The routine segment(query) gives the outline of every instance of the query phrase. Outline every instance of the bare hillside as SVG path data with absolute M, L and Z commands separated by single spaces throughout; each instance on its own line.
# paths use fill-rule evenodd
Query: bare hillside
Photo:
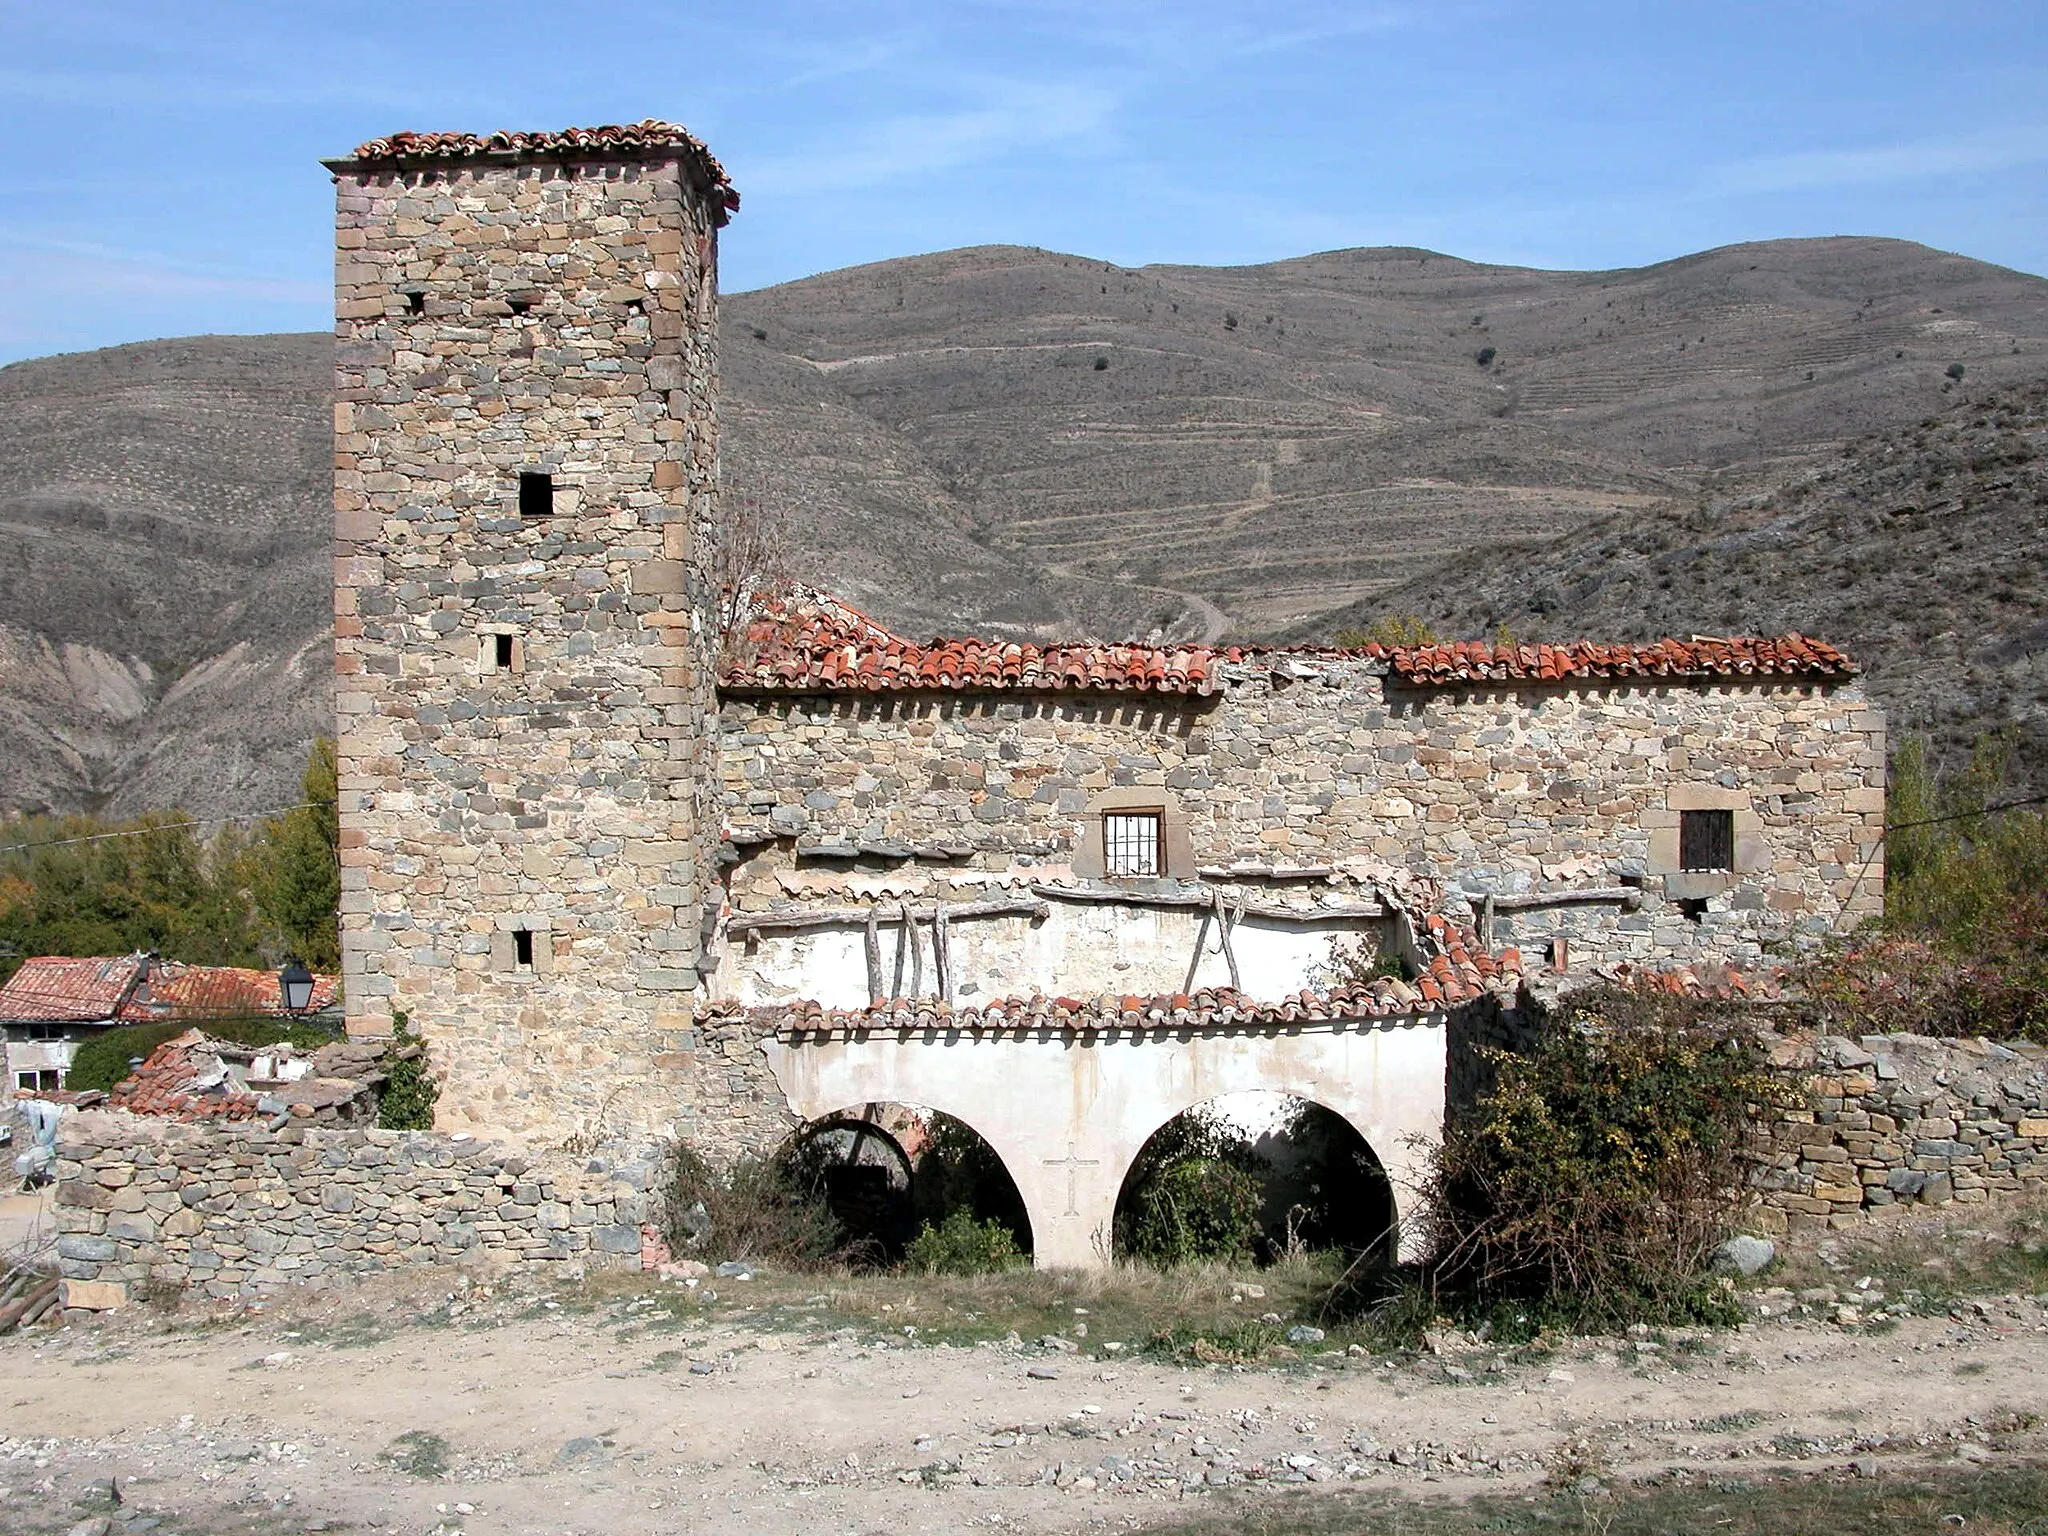
M 1636 271 L 1575 274 L 1486 267 L 1418 250 L 1347 250 L 1252 268 L 1117 268 L 1083 257 L 1016 248 L 976 248 L 855 268 L 724 300 L 727 483 L 762 500 L 791 532 L 797 574 L 834 588 L 904 630 L 1248 638 L 1317 624 L 1353 603 L 1406 605 L 1474 550 L 1533 546 L 1693 502 L 1730 476 L 1799 473 L 1857 435 L 1918 420 L 1945 403 L 1946 368 L 1963 363 L 1970 388 L 2035 377 L 2048 359 L 2048 281 L 1902 242 L 1845 238 L 1732 247 Z M 214 814 L 288 803 L 308 738 L 328 721 L 328 341 L 324 336 L 190 337 L 0 368 L 0 807 L 130 811 L 171 803 Z
M 1477 550 L 1428 578 L 1302 628 L 1303 637 L 1326 637 L 1385 613 L 1415 613 L 1447 635 L 1488 635 L 1503 626 L 1520 638 L 1648 638 L 1668 634 L 1804 631 L 1842 643 L 1866 665 L 1871 690 L 1892 712 L 1893 733 L 1925 732 L 1945 759 L 1961 759 L 1985 731 L 2010 726 L 2016 734 L 2021 769 L 2036 787 L 2048 789 L 2048 379 L 1986 392 L 1957 392 L 1947 408 L 1914 424 L 1873 434 L 1763 489 L 1721 491 L 1646 517 L 1609 517 L 1543 546 Z

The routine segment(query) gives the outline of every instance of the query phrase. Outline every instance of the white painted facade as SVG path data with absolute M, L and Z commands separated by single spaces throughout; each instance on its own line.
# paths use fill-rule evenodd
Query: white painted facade
M 1383 918 L 1371 911 L 1352 913 L 1306 910 L 1297 922 L 1247 914 L 1231 923 L 1230 947 L 1238 966 L 1235 983 L 1214 914 L 1208 908 L 1148 906 L 1052 898 L 1043 917 L 987 916 L 951 922 L 947 947 L 954 1002 L 979 1007 L 997 999 L 1045 990 L 1078 997 L 1169 994 L 1201 988 L 1234 987 L 1251 998 L 1270 1001 L 1325 984 L 1333 936 L 1381 944 Z M 713 998 L 753 1007 L 808 1000 L 829 1008 L 862 1008 L 869 1004 L 864 927 L 850 922 L 789 933 L 767 932 L 727 945 L 713 979 Z M 885 996 L 936 995 L 930 904 L 911 906 L 916 923 L 915 951 L 897 907 L 884 902 L 878 933 Z
M 1179 1113 L 1225 1095 L 1275 1091 L 1311 1100 L 1340 1114 L 1363 1136 L 1388 1174 L 1399 1216 L 1414 1210 L 1427 1145 L 1440 1138 L 1445 1104 L 1447 1027 L 1441 1015 L 1390 1022 L 1321 1022 L 1257 1028 L 1083 1033 L 1045 1030 L 994 1034 L 883 1029 L 799 1043 L 772 1037 L 765 1042 L 771 1070 L 794 1112 L 807 1120 L 880 1101 L 916 1104 L 956 1116 L 980 1134 L 1001 1158 L 1019 1188 L 1030 1218 L 1035 1261 L 1041 1267 L 1098 1267 L 1108 1262 L 1115 1203 L 1130 1166 L 1151 1134 Z M 1402 1258 L 1418 1257 L 1417 1235 L 1403 1219 L 1398 1240 Z

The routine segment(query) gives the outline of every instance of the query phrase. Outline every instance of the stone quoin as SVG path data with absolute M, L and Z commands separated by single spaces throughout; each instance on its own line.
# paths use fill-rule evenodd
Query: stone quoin
M 1417 1143 L 1438 1133 L 1464 1030 L 1487 1028 L 1535 972 L 1674 960 L 1756 962 L 1769 944 L 1815 940 L 1880 909 L 1885 730 L 1847 656 L 1803 636 L 1574 647 L 1469 645 L 1332 650 L 908 640 L 820 592 L 768 596 L 727 636 L 704 559 L 718 528 L 716 250 L 738 197 L 704 145 L 668 123 L 549 134 L 392 136 L 330 163 L 337 191 L 336 600 L 344 997 L 352 1034 L 418 1029 L 443 1081 L 440 1127 L 528 1142 L 681 1136 L 715 1155 L 771 1147 L 803 1120 L 890 1100 L 958 1113 L 1001 1153 L 1027 1200 L 1041 1264 L 1098 1262 L 1123 1172 L 1164 1119 L 1214 1095 L 1261 1088 L 1313 1098 L 1353 1121 L 1403 1189 Z M 1333 938 L 1385 955 L 1402 973 L 1332 996 L 1326 972 Z

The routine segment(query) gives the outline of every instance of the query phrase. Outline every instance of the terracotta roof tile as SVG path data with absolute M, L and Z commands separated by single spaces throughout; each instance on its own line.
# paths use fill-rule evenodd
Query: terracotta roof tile
M 193 966 L 140 955 L 113 957 L 31 957 L 0 990 L 0 1021 L 94 1023 L 113 1020 L 126 1024 L 283 1014 L 276 972 L 246 968 Z M 333 1008 L 338 995 L 339 978 L 315 974 L 310 1013 Z
M 113 957 L 30 957 L 0 989 L 0 1019 L 9 1022 L 95 1022 L 113 1018 L 137 978 L 139 956 Z
M 680 150 L 696 162 L 724 208 L 737 211 L 740 199 L 724 169 L 701 141 L 678 124 L 647 118 L 637 123 L 537 132 L 498 132 L 486 135 L 457 132 L 425 133 L 406 131 L 370 140 L 356 147 L 342 164 L 417 164 L 508 157 L 556 158 L 637 156 L 649 151 Z
M 1379 661 L 1409 687 L 1512 686 L 1608 679 L 1662 679 L 1703 682 L 1755 678 L 1843 679 L 1857 674 L 1855 662 L 1836 647 L 1794 633 L 1775 637 L 1668 639 L 1649 644 L 1496 645 L 1479 641 L 1411 648 L 1373 645 L 1355 649 L 1263 648 L 1077 643 L 1028 644 L 969 637 L 911 642 L 830 595 L 800 588 L 758 606 L 746 628 L 743 659 L 723 672 L 720 685 L 730 692 L 821 692 L 914 690 L 1127 691 L 1209 695 L 1221 690 L 1223 665 L 1289 655 Z
M 1625 987 L 1647 993 L 1703 999 L 1772 1002 L 1785 1000 L 1787 974 L 1782 968 L 1748 974 L 1722 961 L 1707 959 L 1698 962 L 1661 967 L 1643 967 L 1626 962 L 1594 967 L 1594 974 Z
M 1397 676 L 1415 686 L 1453 686 L 1475 683 L 1535 683 L 1590 679 L 1666 678 L 1680 680 L 1757 677 L 1846 678 L 1859 671 L 1847 654 L 1827 643 L 1790 633 L 1775 637 L 1667 639 L 1647 644 L 1600 644 L 1588 641 L 1497 646 L 1489 642 L 1463 642 L 1423 647 L 1393 647 L 1383 650 Z
M 1081 643 L 1043 645 L 977 638 L 939 639 L 922 644 L 902 638 L 843 602 L 822 593 L 801 589 L 758 606 L 745 631 L 745 658 L 722 674 L 721 685 L 731 691 L 882 691 L 920 689 L 1212 693 L 1220 686 L 1219 662 L 1237 654 L 1203 646 L 1167 647 Z

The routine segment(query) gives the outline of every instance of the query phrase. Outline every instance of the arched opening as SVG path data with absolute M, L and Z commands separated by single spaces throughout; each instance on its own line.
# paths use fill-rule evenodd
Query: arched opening
M 895 1103 L 869 1103 L 817 1118 L 794 1131 L 779 1157 L 796 1187 L 817 1190 L 840 1231 L 840 1256 L 860 1268 L 882 1268 L 901 1262 L 926 1228 L 940 1228 L 957 1215 L 1004 1228 L 1018 1254 L 1031 1253 L 1031 1228 L 1019 1188 L 993 1147 L 964 1121 L 928 1107 Z
M 1123 1180 L 1112 1225 L 1117 1256 L 1164 1266 L 1207 1260 L 1268 1263 L 1330 1251 L 1376 1264 L 1393 1262 L 1396 1210 L 1391 1186 L 1380 1160 L 1356 1128 L 1329 1108 L 1298 1096 L 1272 1092 L 1246 1092 L 1204 1101 L 1165 1122 L 1143 1145 Z

